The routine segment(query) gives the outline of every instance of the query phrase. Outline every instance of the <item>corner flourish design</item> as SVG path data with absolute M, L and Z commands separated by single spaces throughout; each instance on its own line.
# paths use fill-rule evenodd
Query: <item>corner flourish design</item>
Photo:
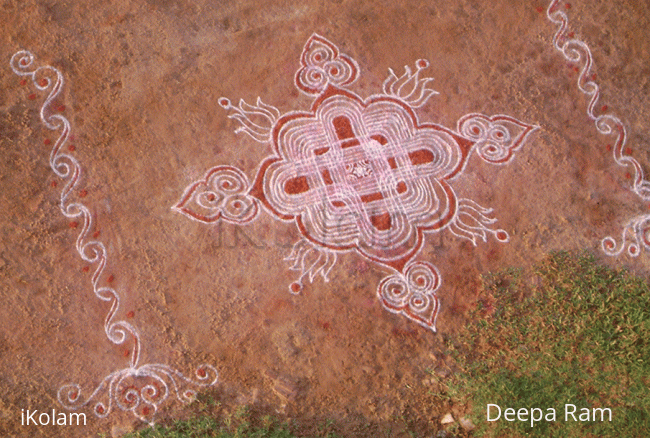
M 152 425 L 155 421 L 155 415 L 162 403 L 172 395 L 179 401 L 186 403 L 194 398 L 198 388 L 217 384 L 218 372 L 212 365 L 204 364 L 197 368 L 194 379 L 186 377 L 181 373 L 164 364 L 140 364 L 141 340 L 137 329 L 130 323 L 118 317 L 120 308 L 120 295 L 110 284 L 111 278 L 105 274 L 108 261 L 106 245 L 98 238 L 98 233 L 90 234 L 93 227 L 93 216 L 90 209 L 83 203 L 73 199 L 72 195 L 78 185 L 82 169 L 77 159 L 64 148 L 71 137 L 71 124 L 65 116 L 55 111 L 54 102 L 64 86 L 63 76 L 59 70 L 51 66 L 35 67 L 35 56 L 27 51 L 19 51 L 12 56 L 10 63 L 13 72 L 22 77 L 24 86 L 29 78 L 38 91 L 48 94 L 40 108 L 40 120 L 46 128 L 58 134 L 49 156 L 50 168 L 63 183 L 59 201 L 61 213 L 74 224 L 73 228 L 80 229 L 76 239 L 75 248 L 80 258 L 95 269 L 91 277 L 91 289 L 95 297 L 112 305 L 104 320 L 104 332 L 108 340 L 115 345 L 122 345 L 132 341 L 133 347 L 129 352 L 127 365 L 122 369 L 114 372 L 105 378 L 88 397 L 83 397 L 80 385 L 74 383 L 63 385 L 58 391 L 58 400 L 65 408 L 73 410 L 92 405 L 94 414 L 100 417 L 107 417 L 115 407 L 125 411 L 131 411 L 137 418 Z M 68 146 L 68 151 L 72 152 L 74 148 Z
M 572 33 L 568 31 L 569 20 L 567 14 L 561 9 L 559 0 L 552 0 L 546 11 L 547 18 L 558 27 L 553 39 L 553 45 L 563 56 L 567 61 L 580 64 L 577 86 L 580 91 L 590 98 L 586 110 L 587 115 L 601 135 L 614 137 L 613 147 L 609 144 L 614 162 L 622 168 L 627 170 L 627 176 L 631 181 L 630 190 L 645 201 L 650 201 L 650 182 L 646 178 L 642 167 L 638 160 L 630 156 L 629 150 L 626 146 L 627 138 L 627 129 L 619 117 L 607 111 L 608 107 L 604 105 L 598 108 L 600 100 L 600 89 L 593 72 L 593 60 L 591 49 L 584 41 L 574 38 Z M 628 256 L 637 257 L 641 249 L 650 250 L 647 233 L 647 226 L 650 222 L 650 214 L 643 214 L 630 219 L 623 228 L 621 239 L 618 243 L 615 238 L 608 236 L 601 240 L 601 246 L 604 253 L 610 256 L 616 256 L 622 254 L 626 247 Z

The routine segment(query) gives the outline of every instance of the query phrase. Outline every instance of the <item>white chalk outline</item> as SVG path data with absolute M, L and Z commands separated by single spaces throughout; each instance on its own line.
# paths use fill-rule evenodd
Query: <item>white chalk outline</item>
M 113 303 L 104 320 L 104 332 L 111 343 L 119 345 L 132 338 L 134 346 L 131 352 L 128 366 L 106 376 L 89 397 L 83 400 L 81 386 L 75 383 L 61 386 L 57 393 L 58 401 L 68 410 L 76 410 L 93 403 L 93 413 L 100 418 L 107 417 L 115 405 L 124 411 L 130 411 L 143 422 L 153 425 L 159 407 L 172 392 L 178 400 L 186 404 L 194 399 L 197 392 L 188 386 L 206 387 L 216 384 L 219 372 L 212 365 L 202 364 L 195 371 L 196 381 L 164 364 L 151 364 L 139 365 L 141 346 L 140 336 L 133 325 L 116 317 L 120 306 L 120 294 L 113 288 L 107 285 L 111 279 L 104 278 L 107 261 L 107 251 L 104 243 L 96 239 L 90 240 L 88 234 L 92 227 L 93 217 L 88 207 L 81 202 L 70 200 L 72 192 L 78 184 L 81 173 L 81 166 L 75 157 L 61 151 L 70 138 L 71 126 L 66 117 L 51 110 L 52 103 L 62 90 L 64 83 L 63 76 L 59 70 L 51 66 L 33 68 L 34 54 L 21 49 L 12 56 L 10 63 L 12 69 L 18 76 L 30 78 L 35 87 L 41 92 L 50 91 L 40 109 L 40 119 L 47 129 L 60 132 L 50 153 L 49 162 L 52 171 L 65 182 L 60 197 L 60 209 L 65 218 L 81 220 L 81 230 L 76 240 L 75 248 L 83 261 L 96 266 L 91 281 L 93 294 L 100 300 Z M 140 379 L 140 387 L 135 384 Z
M 339 254 L 353 251 L 393 271 L 378 286 L 377 295 L 384 307 L 391 312 L 401 314 L 434 331 L 440 305 L 435 293 L 440 284 L 440 275 L 433 265 L 414 261 L 422 249 L 425 235 L 449 228 L 454 235 L 471 241 L 474 245 L 491 235 L 503 243 L 510 239 L 506 230 L 489 228 L 497 221 L 489 216 L 493 212 L 471 200 L 457 197 L 449 182 L 462 173 L 473 150 L 486 162 L 501 165 L 508 163 L 537 126 L 525 124 L 510 116 L 470 113 L 459 119 L 457 131 L 431 123 L 420 123 L 414 109 L 422 106 L 437 92 L 427 86 L 433 79 L 419 76 L 430 63 L 423 59 L 416 60 L 414 72 L 408 65 L 400 77 L 391 68 L 380 93 L 364 99 L 344 87 L 356 82 L 360 70 L 356 60 L 340 52 L 336 44 L 317 34 L 312 34 L 304 46 L 294 84 L 300 93 L 315 97 L 310 112 L 292 111 L 283 114 L 258 98 L 256 106 L 242 101 L 235 107 L 227 97 L 218 101 L 240 125 L 236 130 L 272 147 L 274 152 L 262 161 L 246 196 L 259 199 L 264 209 L 278 220 L 295 223 L 303 235 L 286 259 L 301 276 L 288 287 L 293 294 L 303 289 L 303 278 L 312 281 L 319 274 L 326 282 Z M 207 217 L 200 212 L 206 208 L 198 201 L 208 176 L 188 186 L 174 210 L 186 214 L 190 219 L 208 223 L 228 219 L 217 214 Z M 435 287 L 420 291 L 414 281 L 407 281 L 411 272 L 423 272 L 419 278 L 435 279 Z M 398 305 L 391 302 L 389 286 L 401 284 L 409 299 Z M 207 173 L 230 171 L 241 175 L 241 169 L 222 165 L 212 169 Z M 416 159 L 410 154 L 428 153 L 428 159 Z M 510 128 L 523 131 L 514 136 Z M 251 214 L 245 222 L 255 219 Z
M 553 46 L 570 62 L 582 65 L 577 80 L 577 87 L 584 94 L 590 97 L 586 112 L 589 119 L 593 121 L 598 132 L 602 135 L 617 135 L 612 150 L 613 158 L 616 164 L 624 168 L 632 168 L 634 172 L 631 191 L 645 201 L 650 200 L 650 182 L 645 177 L 642 166 L 635 158 L 625 154 L 625 147 L 627 139 L 627 130 L 621 119 L 613 114 L 604 114 L 596 115 L 596 111 L 600 98 L 600 86 L 590 76 L 592 75 L 593 61 L 591 50 L 585 42 L 571 37 L 568 31 L 568 17 L 560 7 L 560 0 L 552 0 L 546 10 L 546 15 L 549 20 L 558 27 L 553 39 Z M 650 230 L 650 214 L 643 214 L 630 219 L 622 228 L 620 243 L 610 235 L 601 240 L 601 248 L 606 255 L 613 256 L 619 256 L 625 249 L 629 256 L 636 257 L 640 254 L 640 249 L 650 250 L 650 242 L 648 238 Z

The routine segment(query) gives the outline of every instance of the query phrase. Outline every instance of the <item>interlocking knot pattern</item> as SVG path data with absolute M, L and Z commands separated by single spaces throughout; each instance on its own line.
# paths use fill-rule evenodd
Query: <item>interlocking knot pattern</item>
M 295 223 L 302 236 L 288 259 L 302 275 L 289 288 L 294 294 L 302 291 L 304 278 L 327 277 L 339 254 L 353 251 L 395 272 L 379 284 L 377 294 L 385 309 L 403 315 L 434 331 L 439 303 L 435 293 L 441 282 L 437 269 L 432 264 L 413 261 L 423 246 L 426 234 L 449 228 L 452 233 L 476 243 L 492 234 L 498 241 L 507 242 L 510 238 L 505 230 L 490 228 L 496 220 L 489 216 L 492 211 L 468 199 L 458 198 L 451 183 L 463 173 L 469 157 L 475 151 L 486 163 L 507 164 L 535 127 L 504 115 L 469 114 L 460 119 L 456 130 L 419 120 L 415 110 L 437 93 L 426 85 L 433 79 L 420 77 L 421 71 L 430 65 L 425 59 L 416 60 L 414 71 L 407 66 L 403 75 L 398 76 L 391 70 L 381 92 L 364 99 L 349 89 L 359 76 L 359 65 L 325 38 L 314 34 L 305 44 L 295 82 L 297 89 L 314 98 L 310 110 L 284 113 L 258 99 L 256 106 L 242 101 L 236 106 L 224 97 L 219 102 L 240 125 L 238 130 L 269 146 L 273 151 L 261 164 L 251 184 L 241 170 L 224 164 L 209 170 L 205 177 L 189 186 L 174 209 L 195 220 L 206 222 L 224 221 L 240 225 L 253 220 L 259 212 L 258 204 L 278 219 Z M 231 181 L 227 189 L 222 186 L 222 181 Z M 420 279 L 429 286 L 420 289 Z

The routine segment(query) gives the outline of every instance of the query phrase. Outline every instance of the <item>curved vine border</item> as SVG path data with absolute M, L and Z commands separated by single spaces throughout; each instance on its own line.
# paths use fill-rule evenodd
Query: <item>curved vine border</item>
M 130 411 L 140 420 L 153 425 L 159 406 L 172 394 L 183 403 L 192 402 L 197 392 L 188 386 L 210 386 L 216 384 L 218 377 L 217 369 L 208 364 L 199 365 L 195 373 L 196 381 L 164 364 L 151 364 L 139 365 L 141 344 L 139 334 L 132 324 L 116 318 L 120 304 L 120 294 L 107 284 L 111 282 L 104 277 L 107 262 L 106 247 L 102 241 L 88 237 L 94 220 L 90 210 L 81 202 L 70 200 L 71 194 L 78 184 L 81 173 L 81 166 L 75 157 L 62 151 L 70 136 L 71 127 L 66 117 L 51 110 L 53 102 L 60 93 L 65 82 L 59 70 L 51 66 L 33 67 L 34 55 L 27 51 L 19 51 L 12 56 L 10 63 L 12 70 L 19 76 L 30 78 L 37 90 L 49 93 L 40 109 L 40 118 L 45 127 L 59 133 L 50 154 L 49 161 L 52 171 L 65 182 L 60 197 L 60 209 L 65 218 L 81 220 L 81 226 L 75 246 L 80 258 L 95 267 L 91 280 L 93 294 L 101 300 L 112 303 L 104 322 L 104 332 L 111 343 L 120 345 L 130 338 L 134 343 L 128 366 L 106 376 L 89 397 L 83 399 L 80 385 L 74 383 L 61 386 L 58 391 L 58 400 L 67 409 L 75 410 L 92 404 L 95 415 L 102 418 L 107 417 L 115 405 L 124 411 Z M 567 61 L 582 64 L 577 83 L 578 89 L 590 98 L 586 112 L 600 134 L 617 136 L 612 151 L 615 164 L 633 171 L 631 190 L 644 200 L 650 200 L 650 182 L 646 180 L 640 162 L 624 152 L 627 136 L 625 125 L 614 114 L 596 114 L 601 90 L 592 75 L 593 60 L 590 48 L 585 42 L 571 37 L 568 29 L 568 17 L 560 8 L 561 0 L 552 0 L 546 11 L 547 18 L 558 27 L 553 39 L 553 45 Z M 611 256 L 620 255 L 625 249 L 630 256 L 637 257 L 642 247 L 650 251 L 650 214 L 634 217 L 623 227 L 620 242 L 610 236 L 603 239 L 601 245 L 604 252 Z
M 646 179 L 641 165 L 636 159 L 625 153 L 625 148 L 627 137 L 626 127 L 618 117 L 612 114 L 597 114 L 597 108 L 600 97 L 600 86 L 595 82 L 592 70 L 593 62 L 591 50 L 586 43 L 578 39 L 572 38 L 572 33 L 567 31 L 568 27 L 568 17 L 561 9 L 560 4 L 565 3 L 558 0 L 552 0 L 546 11 L 547 18 L 558 27 L 553 39 L 553 44 L 556 49 L 561 52 L 566 60 L 581 65 L 581 69 L 577 81 L 578 89 L 584 94 L 590 97 L 586 112 L 589 119 L 593 121 L 598 132 L 603 135 L 615 135 L 616 139 L 612 150 L 613 158 L 616 164 L 628 170 L 628 174 L 632 181 L 631 190 L 642 199 L 646 201 L 650 200 L 650 182 Z M 631 219 L 624 225 L 619 243 L 615 238 L 608 236 L 601 240 L 601 246 L 604 253 L 610 256 L 616 256 L 627 250 L 628 255 L 635 257 L 639 255 L 642 247 L 646 250 L 650 250 L 650 214 L 644 214 Z M 607 107 L 603 106 L 600 112 L 605 112 Z
M 45 127 L 59 133 L 50 154 L 49 161 L 51 169 L 64 183 L 60 198 L 60 212 L 74 224 L 73 228 L 81 228 L 76 240 L 76 249 L 81 259 L 94 267 L 91 283 L 94 295 L 101 300 L 112 304 L 104 320 L 104 331 L 109 341 L 118 346 L 132 338 L 133 344 L 128 366 L 108 375 L 87 398 L 83 398 L 81 386 L 75 383 L 62 385 L 57 392 L 58 401 L 67 409 L 76 410 L 92 404 L 94 414 L 102 418 L 107 417 L 115 406 L 124 411 L 130 411 L 142 421 L 153 425 L 159 406 L 172 394 L 183 403 L 191 402 L 198 392 L 190 387 L 204 387 L 214 385 L 218 379 L 217 369 L 208 364 L 202 364 L 195 371 L 195 380 L 186 377 L 178 371 L 164 364 L 151 364 L 139 365 L 141 345 L 140 336 L 133 325 L 116 317 L 120 306 L 120 294 L 109 285 L 111 277 L 106 278 L 107 252 L 105 244 L 89 235 L 93 222 L 93 217 L 88 207 L 82 203 L 71 199 L 72 192 L 77 187 L 81 173 L 81 166 L 75 157 L 62 151 L 70 138 L 71 126 L 67 118 L 53 110 L 53 102 L 60 93 L 64 83 L 60 70 L 50 66 L 33 67 L 35 56 L 27 51 L 19 51 L 12 56 L 10 63 L 12 70 L 19 76 L 30 78 L 37 90 L 49 93 L 40 109 L 40 118 Z M 35 99 L 37 95 L 30 95 L 29 99 Z

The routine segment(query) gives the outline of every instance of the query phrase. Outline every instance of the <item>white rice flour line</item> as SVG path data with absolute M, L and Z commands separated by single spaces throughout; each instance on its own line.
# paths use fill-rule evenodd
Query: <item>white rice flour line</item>
M 477 153 L 484 161 L 499 165 L 508 164 L 536 127 L 505 115 L 467 114 L 458 121 L 456 130 L 419 119 L 415 109 L 424 105 L 437 92 L 427 86 L 434 79 L 420 76 L 429 65 L 428 60 L 418 59 L 413 69 L 407 65 L 400 77 L 391 69 L 380 93 L 364 98 L 347 88 L 357 80 L 361 70 L 357 62 L 324 37 L 313 33 L 304 46 L 293 82 L 298 91 L 314 98 L 310 110 L 283 113 L 258 99 L 255 106 L 240 100 L 237 106 L 224 96 L 218 102 L 239 125 L 236 130 L 267 146 L 271 153 L 262 161 L 250 183 L 243 170 L 227 165 L 218 165 L 187 187 L 178 203 L 171 208 L 191 219 L 209 224 L 222 221 L 239 225 L 253 222 L 261 209 L 283 222 L 295 224 L 301 235 L 286 260 L 301 276 L 288 287 L 293 294 L 301 293 L 305 281 L 312 282 L 319 275 L 326 283 L 339 255 L 353 251 L 392 272 L 377 287 L 377 297 L 388 312 L 402 315 L 434 332 L 440 305 L 436 292 L 441 284 L 441 275 L 433 264 L 417 261 L 427 235 L 446 230 L 475 244 L 492 236 L 501 243 L 510 240 L 507 231 L 493 228 L 492 209 L 482 207 L 470 199 L 458 198 L 453 187 L 454 180 L 463 173 L 470 154 Z
M 593 62 L 590 48 L 585 42 L 572 38 L 567 31 L 568 23 L 568 17 L 560 8 L 560 0 L 553 0 L 549 5 L 546 12 L 548 20 L 559 26 L 553 38 L 553 43 L 556 49 L 561 52 L 565 59 L 571 62 L 582 64 L 577 81 L 578 90 L 591 98 L 587 108 L 587 115 L 593 121 L 598 132 L 603 135 L 616 135 L 616 140 L 612 152 L 614 160 L 619 166 L 630 169 L 629 176 L 632 180 L 631 190 L 641 198 L 646 201 L 650 200 L 650 182 L 646 180 L 640 163 L 634 158 L 624 153 L 627 136 L 626 127 L 619 118 L 611 114 L 596 114 L 600 96 L 599 85 L 593 80 L 592 71 Z M 646 250 L 650 250 L 650 214 L 644 214 L 633 218 L 626 223 L 621 234 L 620 243 L 610 236 L 604 238 L 601 242 L 602 250 L 608 255 L 613 256 L 620 255 L 625 249 L 629 255 L 634 257 L 639 256 L 641 244 Z
M 11 67 L 16 74 L 30 79 L 38 91 L 50 91 L 40 110 L 40 118 L 45 127 L 59 133 L 53 147 L 49 159 L 51 170 L 65 182 L 60 197 L 60 210 L 65 217 L 81 222 L 81 230 L 76 240 L 76 250 L 83 261 L 95 266 L 91 281 L 93 293 L 98 299 L 112 303 L 104 322 L 104 331 L 109 341 L 116 345 L 123 345 L 129 338 L 134 342 L 127 367 L 109 374 L 87 398 L 83 399 L 81 386 L 74 383 L 61 386 L 58 392 L 58 400 L 65 408 L 73 410 L 92 405 L 95 416 L 107 417 L 115 405 L 125 411 L 130 411 L 139 419 L 152 425 L 159 406 L 172 392 L 178 400 L 185 403 L 193 400 L 197 391 L 188 387 L 209 386 L 215 384 L 218 378 L 217 370 L 212 365 L 202 364 L 196 371 L 196 380 L 189 379 L 179 372 L 164 364 L 153 364 L 139 365 L 141 344 L 139 334 L 133 325 L 116 317 L 120 306 L 120 294 L 107 284 L 111 280 L 104 277 L 107 260 L 107 251 L 103 242 L 89 237 L 89 233 L 92 228 L 93 218 L 89 208 L 82 203 L 71 199 L 71 194 L 78 184 L 81 173 L 81 166 L 75 157 L 62 151 L 70 136 L 70 123 L 64 115 L 52 113 L 53 100 L 59 95 L 64 83 L 63 77 L 59 70 L 50 66 L 33 68 L 34 55 L 27 51 L 18 51 L 11 59 Z

